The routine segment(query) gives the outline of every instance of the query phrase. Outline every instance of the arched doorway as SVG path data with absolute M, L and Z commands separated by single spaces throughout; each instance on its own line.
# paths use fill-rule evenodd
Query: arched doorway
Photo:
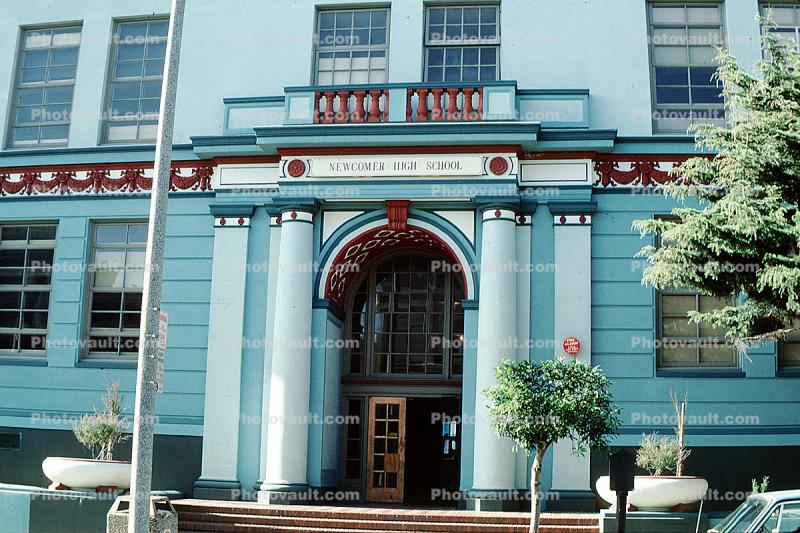
M 344 407 L 348 416 L 358 416 L 361 424 L 348 424 L 343 441 L 343 484 L 353 486 L 358 483 L 368 501 L 398 503 L 447 504 L 444 491 L 458 491 L 460 472 L 460 449 L 461 379 L 463 365 L 464 314 L 461 301 L 465 296 L 464 277 L 451 258 L 427 249 L 404 248 L 380 255 L 368 263 L 353 281 L 344 300 L 346 345 L 342 383 Z

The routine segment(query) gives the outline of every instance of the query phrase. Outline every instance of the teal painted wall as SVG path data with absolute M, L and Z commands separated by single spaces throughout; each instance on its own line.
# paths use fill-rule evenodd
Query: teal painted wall
M 79 343 L 83 335 L 84 297 L 91 225 L 93 221 L 147 220 L 148 198 L 104 198 L 100 201 L 74 197 L 43 201 L 33 198 L 3 199 L 0 209 L 3 222 L 26 221 L 58 221 L 58 229 L 48 329 L 50 347 L 46 355 L 47 366 L 24 366 L 0 358 L 0 425 L 41 429 L 70 429 L 74 418 L 98 405 L 104 382 L 119 381 L 128 406 L 127 413 L 132 413 L 135 381 L 135 362 L 100 365 L 80 362 Z M 213 236 L 213 219 L 208 213 L 208 197 L 200 195 L 173 195 L 170 201 L 164 269 L 163 309 L 169 314 L 170 322 L 166 360 L 165 391 L 157 399 L 158 433 L 182 435 L 201 435 Z
M 644 0 L 501 0 L 500 73 L 503 80 L 517 80 L 521 88 L 560 89 L 590 89 L 591 128 L 619 128 L 621 135 L 648 135 L 652 132 L 650 114 L 650 81 Z M 338 0 L 295 0 L 265 3 L 258 0 L 240 0 L 225 6 L 225 16 L 220 16 L 220 4 L 213 0 L 195 0 L 187 6 L 180 72 L 175 135 L 176 142 L 187 142 L 191 135 L 221 134 L 223 127 L 223 98 L 281 95 L 284 87 L 312 85 L 315 6 L 344 5 Z M 115 0 L 106 2 L 42 0 L 33 3 L 22 0 L 1 0 L 0 31 L 0 123 L 7 124 L 20 27 L 71 21 L 83 23 L 83 43 L 80 50 L 70 147 L 96 146 L 99 138 L 113 19 L 168 13 L 169 0 Z M 418 82 L 422 80 L 424 0 L 404 0 L 380 3 L 391 6 L 389 45 L 389 82 Z M 758 0 L 727 0 L 726 21 L 731 50 L 748 66 L 758 57 L 758 28 L 753 19 L 758 10 Z M 346 5 L 376 4 L 370 0 L 350 0 Z M 291 54 L 279 53 L 290 48 Z
M 594 194 L 599 207 L 593 219 L 592 236 L 592 364 L 600 365 L 613 382 L 613 394 L 622 409 L 623 428 L 614 445 L 636 445 L 644 432 L 656 429 L 671 432 L 670 422 L 653 418 L 674 413 L 669 397 L 670 390 L 689 395 L 688 415 L 698 417 L 696 427 L 690 428 L 687 440 L 689 446 L 730 446 L 762 444 L 800 445 L 800 379 L 776 377 L 776 352 L 773 343 L 751 349 L 741 359 L 745 377 L 733 378 L 703 376 L 691 378 L 661 377 L 656 370 L 655 336 L 656 332 L 655 290 L 641 284 L 643 264 L 633 256 L 644 244 L 649 244 L 630 228 L 634 220 L 669 213 L 675 202 L 658 194 Z M 725 420 L 728 416 L 753 418 Z

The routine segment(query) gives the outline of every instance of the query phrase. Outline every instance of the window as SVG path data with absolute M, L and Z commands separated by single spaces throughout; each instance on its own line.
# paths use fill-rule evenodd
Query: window
M 89 343 L 87 357 L 107 359 L 116 358 L 135 358 L 138 352 L 141 302 L 144 274 L 147 227 L 145 223 L 99 224 L 94 225 L 92 259 L 90 264 L 91 276 L 88 327 Z
M 52 224 L 33 224 L 31 225 L 0 225 L 0 356 L 13 356 L 24 355 L 45 356 L 46 341 L 52 270 L 57 226 Z
M 359 9 L 357 10 L 325 10 L 318 13 L 318 27 L 316 51 L 316 83 L 320 85 L 383 83 L 387 82 L 387 66 L 389 9 Z
M 168 20 L 152 20 L 150 21 L 120 22 L 115 25 L 110 72 L 110 85 L 108 89 L 104 141 L 108 143 L 154 141 L 156 137 L 162 83 L 167 42 Z
M 705 312 L 731 305 L 727 300 L 703 295 L 689 291 L 661 291 L 659 295 L 659 339 L 658 362 L 660 368 L 691 367 L 713 367 L 732 368 L 738 366 L 738 361 L 734 347 L 724 338 L 724 330 L 702 323 L 697 324 L 689 321 L 687 314 L 691 311 Z
M 800 503 L 792 502 L 781 505 L 773 511 L 764 525 L 758 530 L 773 533 L 795 533 L 800 530 Z
M 783 342 L 779 343 L 779 369 L 796 370 L 800 370 L 800 329 L 787 334 L 786 338 Z M 800 323 L 796 325 L 800 328 Z
M 348 481 L 360 481 L 361 477 L 363 429 L 361 422 L 363 418 L 363 404 L 364 402 L 362 398 L 346 398 L 345 402 L 347 415 L 345 437 L 345 460 L 344 479 Z
M 769 30 L 777 34 L 785 39 L 789 45 L 793 46 L 800 49 L 800 4 L 769 4 L 762 4 L 762 14 L 766 16 L 768 11 L 771 10 L 773 21 L 776 27 Z
M 499 78 L 499 46 L 500 42 L 499 23 L 499 6 L 480 6 L 458 7 L 427 7 L 425 43 L 426 65 L 425 80 L 429 82 L 454 82 L 493 81 Z
M 354 293 L 348 308 L 348 374 L 377 375 L 423 374 L 446 377 L 460 375 L 463 367 L 463 347 L 464 317 L 461 299 L 465 296 L 460 275 L 433 269 L 433 259 L 425 255 L 397 255 L 372 267 Z
M 81 26 L 24 30 L 21 41 L 14 103 L 12 111 L 8 146 L 13 147 L 42 146 L 62 146 L 67 145 L 79 49 L 81 38 Z
M 655 133 L 686 133 L 689 126 L 698 123 L 710 123 L 720 126 L 725 126 L 724 100 L 721 94 L 721 89 L 713 78 L 716 68 L 714 61 L 716 53 L 715 47 L 723 45 L 722 5 L 717 3 L 649 3 L 650 27 L 649 37 L 651 57 L 651 75 L 653 87 L 653 123 Z

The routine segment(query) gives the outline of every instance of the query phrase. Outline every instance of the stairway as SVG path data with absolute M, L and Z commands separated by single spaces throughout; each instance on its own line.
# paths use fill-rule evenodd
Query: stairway
M 421 533 L 528 533 L 529 515 L 525 513 L 474 512 L 464 511 L 342 507 L 326 506 L 285 506 L 273 505 L 267 506 L 246 502 L 228 502 L 186 499 L 172 501 L 179 514 L 179 533 L 205 533 L 209 532 L 232 533 L 355 533 L 363 532 L 378 533 L 406 532 Z M 592 514 L 576 514 L 544 513 L 540 521 L 540 533 L 599 533 L 599 516 Z

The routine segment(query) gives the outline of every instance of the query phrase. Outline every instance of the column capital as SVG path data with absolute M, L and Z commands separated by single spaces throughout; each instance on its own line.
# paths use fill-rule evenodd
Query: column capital
M 268 213 L 273 214 L 282 214 L 291 211 L 301 211 L 314 214 L 319 210 L 320 202 L 316 198 L 310 197 L 277 197 L 272 200 L 272 204 L 267 206 Z
M 229 228 L 234 227 L 246 228 L 250 227 L 252 217 L 255 210 L 255 206 L 251 204 L 213 204 L 208 207 L 214 219 L 214 228 Z
M 593 215 L 597 208 L 597 202 L 552 202 L 547 205 L 551 214 L 555 216 L 566 215 Z
M 520 206 L 520 198 L 517 196 L 477 196 L 472 200 L 478 211 L 482 212 L 491 209 L 499 208 L 504 209 L 518 210 Z

